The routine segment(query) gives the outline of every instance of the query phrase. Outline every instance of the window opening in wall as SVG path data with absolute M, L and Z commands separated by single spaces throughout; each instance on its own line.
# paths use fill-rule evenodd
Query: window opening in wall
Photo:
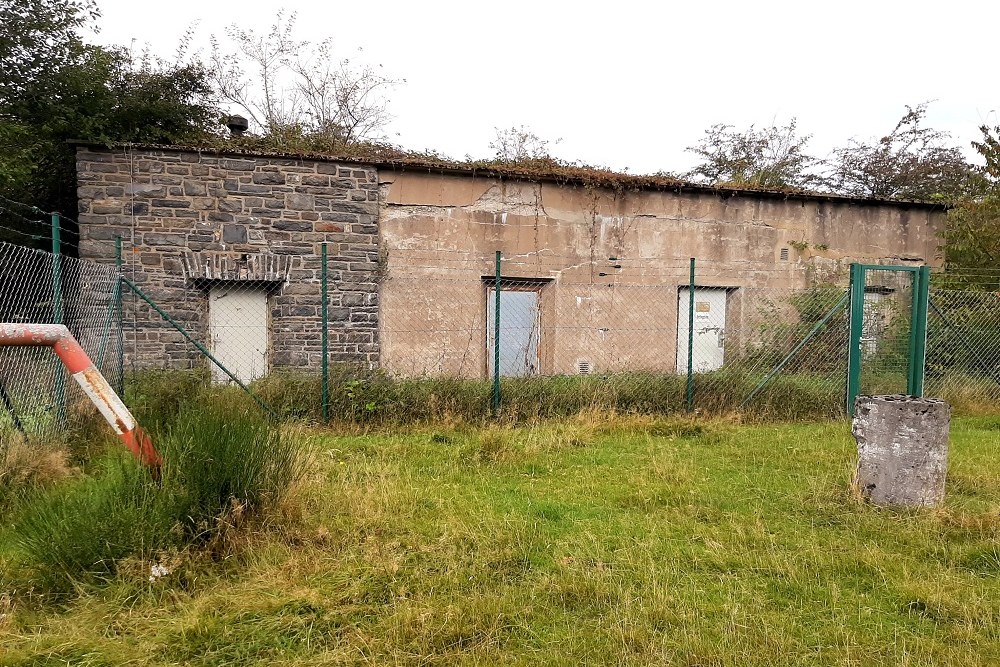
M 783 261 L 788 261 L 789 259 L 789 250 L 786 246 L 786 248 L 782 248 L 780 251 L 780 260 Z

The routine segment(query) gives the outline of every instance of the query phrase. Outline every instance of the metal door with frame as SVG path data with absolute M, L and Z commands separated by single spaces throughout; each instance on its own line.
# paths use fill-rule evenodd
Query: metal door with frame
M 725 344 L 727 288 L 717 288 L 695 287 L 694 335 L 691 341 L 693 371 L 699 373 L 717 370 L 723 366 L 725 359 Z M 689 287 L 683 287 L 678 289 L 678 316 L 676 358 L 677 373 L 688 373 L 689 317 Z
M 243 382 L 249 382 L 267 375 L 269 361 L 268 308 L 268 295 L 266 289 L 255 287 L 219 285 L 211 287 L 209 293 L 209 330 L 212 352 L 227 369 Z M 212 365 L 213 381 L 219 383 L 231 382 L 230 378 L 218 368 Z
M 499 375 L 509 377 L 522 377 L 538 375 L 540 371 L 539 354 L 540 321 L 539 298 L 539 289 L 529 287 L 507 288 L 501 287 L 500 294 L 499 361 Z M 487 366 L 488 378 L 494 375 L 494 356 L 496 292 L 494 287 L 489 287 L 487 297 L 487 319 L 488 323 L 487 340 Z

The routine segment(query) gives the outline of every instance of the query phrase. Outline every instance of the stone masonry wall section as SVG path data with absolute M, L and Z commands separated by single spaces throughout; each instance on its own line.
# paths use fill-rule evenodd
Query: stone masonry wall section
M 378 323 L 379 299 L 378 182 L 375 168 L 319 160 L 235 157 L 190 151 L 79 147 L 77 158 L 81 258 L 114 263 L 114 237 L 122 236 L 126 275 L 201 342 L 208 342 L 208 292 L 211 286 L 243 286 L 267 289 L 270 317 L 271 367 L 319 368 L 321 361 L 320 245 L 327 241 L 329 254 L 331 361 L 377 366 L 379 358 Z M 195 349 L 146 305 L 126 292 L 126 362 L 137 367 L 174 368 L 201 367 L 205 363 Z

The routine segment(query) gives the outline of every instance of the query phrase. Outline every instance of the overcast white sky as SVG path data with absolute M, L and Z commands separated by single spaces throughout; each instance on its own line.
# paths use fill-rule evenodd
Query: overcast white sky
M 723 122 L 742 127 L 798 118 L 800 130 L 813 135 L 812 152 L 821 156 L 850 137 L 880 135 L 889 131 L 908 105 L 931 99 L 929 125 L 952 133 L 957 143 L 966 148 L 982 122 L 999 123 L 1000 91 L 996 84 L 997 50 L 995 36 L 1000 6 L 995 0 L 934 2 L 883 0 L 824 2 L 768 0 L 565 2 L 509 0 L 493 3 L 432 1 L 326 2 L 245 0 L 241 2 L 97 0 L 104 14 L 98 41 L 110 44 L 148 43 L 155 53 L 171 54 L 186 28 L 197 21 L 196 44 L 207 47 L 208 37 L 236 20 L 242 26 L 266 31 L 280 6 L 297 12 L 300 37 L 315 40 L 332 36 L 341 55 L 382 65 L 387 74 L 407 81 L 392 93 L 390 139 L 410 149 L 434 149 L 454 157 L 489 157 L 494 128 L 525 124 L 543 138 L 563 140 L 551 151 L 558 156 L 638 173 L 687 170 L 695 159 L 683 149 L 696 142 L 710 124 Z

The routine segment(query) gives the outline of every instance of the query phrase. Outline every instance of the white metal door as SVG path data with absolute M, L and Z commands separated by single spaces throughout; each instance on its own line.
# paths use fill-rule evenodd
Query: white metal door
M 538 302 L 539 293 L 535 291 L 500 289 L 500 375 L 519 377 L 534 375 L 539 373 L 538 345 L 540 324 Z M 493 375 L 495 349 L 494 338 L 496 296 L 495 289 L 491 288 L 488 293 L 488 330 L 487 351 L 489 376 Z
M 692 344 L 692 365 L 694 372 L 706 372 L 722 368 L 724 361 L 727 289 L 723 288 L 701 288 L 695 287 L 695 300 L 694 333 Z M 679 373 L 687 373 L 689 318 L 689 289 L 685 287 L 679 290 L 678 301 L 677 355 L 676 368 Z
M 212 287 L 209 296 L 209 331 L 213 355 L 241 381 L 248 382 L 266 375 L 268 366 L 268 313 L 266 292 L 261 289 L 241 287 Z M 213 381 L 223 383 L 231 381 L 228 376 L 212 364 Z

